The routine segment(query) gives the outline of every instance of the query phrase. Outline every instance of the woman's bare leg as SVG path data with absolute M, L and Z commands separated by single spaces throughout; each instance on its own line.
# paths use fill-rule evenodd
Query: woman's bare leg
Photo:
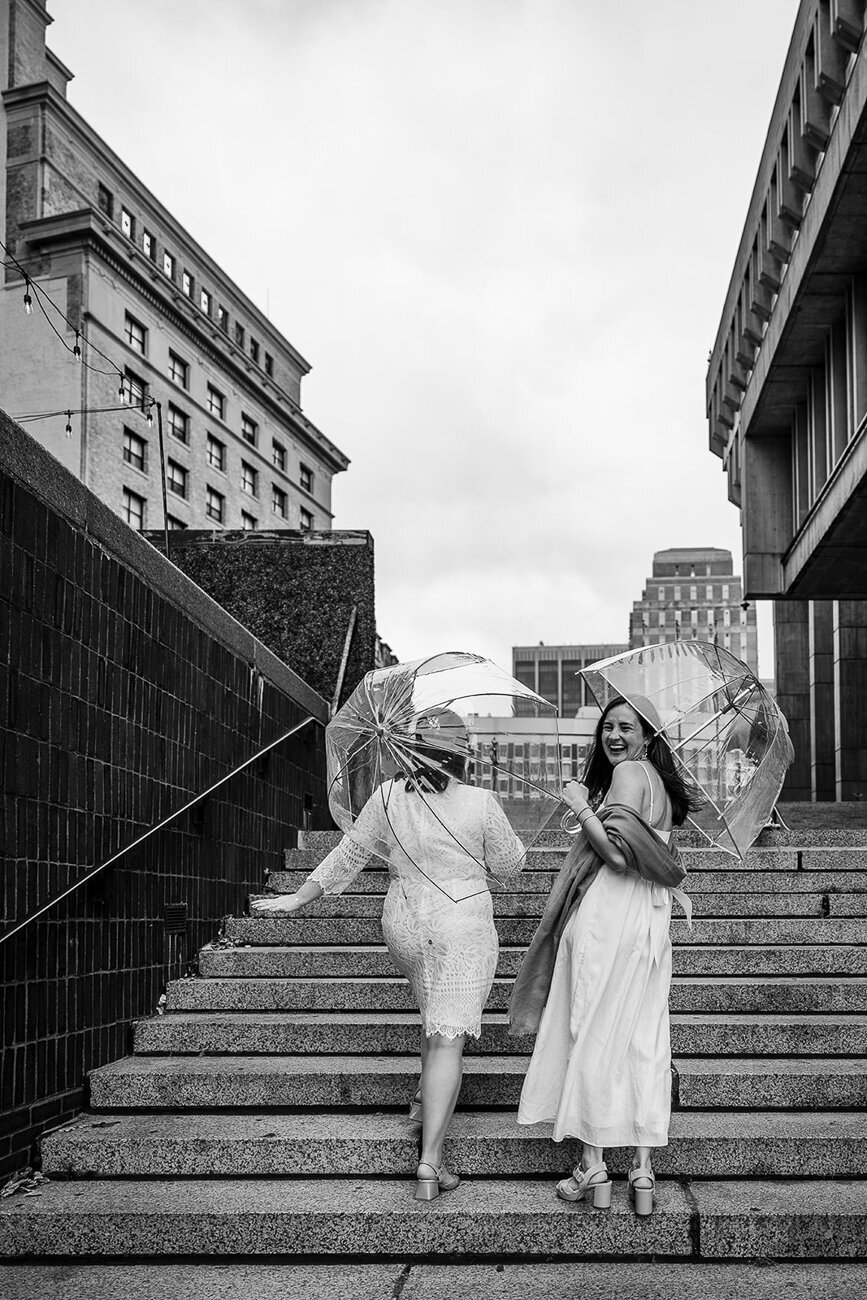
M 420 1162 L 439 1169 L 442 1159 L 442 1149 L 459 1092 L 462 1074 L 463 1035 L 452 1039 L 439 1034 L 429 1035 L 423 1046 L 421 1087 L 423 1115 L 422 1144 Z
M 585 1171 L 593 1166 L 602 1162 L 603 1158 L 603 1148 L 599 1146 L 594 1146 L 584 1143 L 582 1152 L 581 1167 Z
M 643 1167 L 652 1171 L 651 1158 L 652 1148 L 648 1146 L 636 1146 L 633 1164 L 633 1168 Z

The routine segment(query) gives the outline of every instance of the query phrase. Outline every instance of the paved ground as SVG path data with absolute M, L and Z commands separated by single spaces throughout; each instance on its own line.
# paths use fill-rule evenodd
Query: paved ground
M 867 1286 L 867 1264 L 720 1264 L 605 1263 L 404 1265 L 398 1262 L 373 1265 L 333 1264 L 284 1265 L 248 1264 L 10 1266 L 0 1271 L 0 1300 L 180 1300 L 568 1300 L 743 1300 L 862 1300 Z

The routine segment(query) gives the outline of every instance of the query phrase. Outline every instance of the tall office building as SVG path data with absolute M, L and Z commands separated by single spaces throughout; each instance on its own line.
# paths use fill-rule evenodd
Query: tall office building
M 744 601 L 741 577 L 734 574 L 731 551 L 715 548 L 674 548 L 654 553 L 651 577 L 647 579 L 640 600 L 634 602 L 630 622 L 630 648 L 689 638 L 717 643 L 748 664 L 754 673 L 758 673 L 756 606 Z
M 43 0 L 9 0 L 0 7 L 0 237 L 8 249 L 0 303 L 0 402 L 69 469 L 137 529 L 162 527 L 163 511 L 156 401 L 162 410 L 169 527 L 330 529 L 332 477 L 349 465 L 346 456 L 302 413 L 300 384 L 310 365 L 67 101 L 68 70 L 44 43 L 49 16 Z M 26 416 L 56 413 L 32 422 Z
M 710 448 L 727 470 L 729 497 L 741 512 L 746 596 L 774 600 L 777 698 L 788 719 L 796 754 L 783 790 L 789 799 L 864 799 L 867 795 L 867 736 L 863 701 L 867 696 L 867 191 L 867 53 L 864 0 L 801 0 L 708 366 L 707 397 Z
M 595 701 L 583 680 L 578 674 L 581 669 L 599 660 L 610 658 L 628 649 L 627 644 L 546 645 L 540 642 L 536 645 L 512 647 L 512 675 L 556 707 L 559 716 L 573 719 L 581 708 L 595 707 Z

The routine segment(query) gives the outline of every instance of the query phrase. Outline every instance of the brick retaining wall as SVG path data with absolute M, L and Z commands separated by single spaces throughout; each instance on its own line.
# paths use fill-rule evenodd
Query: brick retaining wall
M 119 519 L 35 441 L 0 413 L 0 746 L 4 919 L 7 928 L 308 714 L 327 717 L 325 701 L 180 571 Z M 327 826 L 322 725 L 311 725 L 245 774 L 1 948 L 3 1041 L 0 1074 L 0 1173 L 26 1164 L 35 1135 L 72 1115 L 83 1103 L 86 1072 L 127 1052 L 131 1019 L 153 1011 L 164 985 L 216 932 L 221 917 L 240 908 L 248 891 L 261 888 L 265 868 L 277 868 L 299 825 Z M 167 933 L 164 907 L 186 902 L 189 920 L 184 934 Z

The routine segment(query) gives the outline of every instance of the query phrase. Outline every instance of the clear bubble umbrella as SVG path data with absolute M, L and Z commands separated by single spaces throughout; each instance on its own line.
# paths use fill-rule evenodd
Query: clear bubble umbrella
M 692 639 L 635 649 L 589 666 L 581 673 L 602 709 L 615 696 L 622 696 L 655 731 L 664 735 L 678 764 L 706 798 L 703 808 L 689 817 L 689 822 L 713 845 L 741 858 L 770 818 L 793 754 L 786 721 L 778 706 L 747 665 L 717 645 Z
M 409 781 L 458 852 L 474 856 L 463 842 L 459 825 L 450 826 L 448 803 L 433 796 L 440 773 L 459 784 L 484 787 L 494 793 L 526 851 L 554 815 L 562 811 L 560 792 L 563 781 L 555 707 L 487 659 L 465 652 L 450 652 L 369 672 L 326 728 L 329 809 L 339 828 L 388 863 L 398 853 L 442 892 L 447 892 L 421 868 L 408 845 L 402 842 L 387 813 L 398 782 Z M 379 800 L 388 835 L 366 836 L 363 810 L 371 799 Z M 485 868 L 488 879 L 498 880 Z

